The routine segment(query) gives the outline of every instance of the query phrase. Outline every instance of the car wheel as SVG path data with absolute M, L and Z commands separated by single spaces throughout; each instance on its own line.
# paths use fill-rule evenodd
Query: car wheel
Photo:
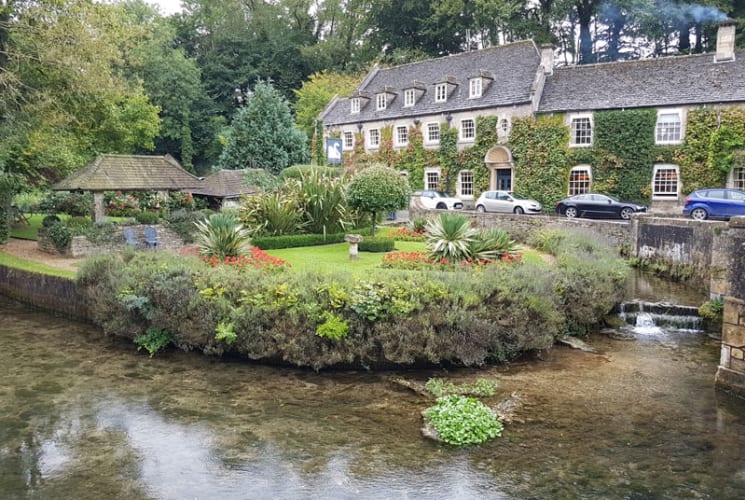
M 524 211 L 522 207 L 518 206 L 514 208 L 514 214 L 520 215 L 524 214 Z
M 703 208 L 696 208 L 691 211 L 691 217 L 696 220 L 706 220 L 708 217 L 708 212 Z
M 441 202 L 436 205 L 436 209 L 447 209 L 447 207 L 445 203 L 444 203 Z
M 621 209 L 620 213 L 620 217 L 625 220 L 629 220 L 634 212 L 635 211 L 631 208 L 629 207 L 625 207 Z
M 476 207 L 476 211 L 480 213 L 485 213 L 486 211 L 484 206 L 483 205 L 479 205 Z
M 576 218 L 578 214 L 576 207 L 567 207 L 564 213 L 566 217 L 571 218 Z

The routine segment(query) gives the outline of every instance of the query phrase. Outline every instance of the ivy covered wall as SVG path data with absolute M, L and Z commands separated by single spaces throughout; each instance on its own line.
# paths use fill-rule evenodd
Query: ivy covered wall
M 655 145 L 656 109 L 611 110 L 593 113 L 593 146 L 584 148 L 569 148 L 569 130 L 562 115 L 516 118 L 513 123 L 507 147 L 511 150 L 515 169 L 514 184 L 516 190 L 540 201 L 547 207 L 552 207 L 559 200 L 567 196 L 569 174 L 573 166 L 588 165 L 592 168 L 592 190 L 609 194 L 625 200 L 650 204 L 652 195 L 652 177 L 655 164 L 674 164 L 680 167 L 683 195 L 701 187 L 724 186 L 732 166 L 745 164 L 745 108 L 734 107 L 718 110 L 705 108 L 688 111 L 683 145 Z M 404 150 L 396 151 L 393 146 L 392 127 L 381 128 L 381 145 L 377 151 L 365 152 L 363 134 L 356 134 L 354 151 L 344 155 L 347 166 L 357 168 L 373 164 L 382 164 L 408 172 L 412 189 L 422 189 L 425 168 L 440 167 L 440 189 L 454 195 L 460 170 L 473 171 L 475 197 L 489 187 L 489 172 L 483 162 L 488 151 L 499 144 L 497 133 L 497 117 L 481 116 L 476 119 L 477 136 L 473 145 L 461 150 L 457 149 L 458 131 L 443 121 L 440 133 L 440 148 L 424 148 L 422 128 L 412 126 L 409 130 L 409 144 Z

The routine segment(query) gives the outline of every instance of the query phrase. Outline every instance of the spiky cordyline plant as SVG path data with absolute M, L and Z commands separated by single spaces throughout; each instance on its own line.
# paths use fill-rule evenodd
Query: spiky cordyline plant
M 467 260 L 472 258 L 471 246 L 477 233 L 471 226 L 468 218 L 460 214 L 442 213 L 440 216 L 429 221 L 426 227 L 427 233 L 427 247 L 429 257 L 433 259 L 455 261 Z
M 218 257 L 221 261 L 228 257 L 236 257 L 245 253 L 249 249 L 250 237 L 249 231 L 243 227 L 233 215 L 222 213 L 212 214 L 207 220 L 195 222 L 197 229 L 196 242 L 200 255 L 208 257 Z
M 505 254 L 512 256 L 516 253 L 515 242 L 505 230 L 497 227 L 492 227 L 480 230 L 471 245 L 472 256 L 477 259 L 493 260 L 498 259 Z

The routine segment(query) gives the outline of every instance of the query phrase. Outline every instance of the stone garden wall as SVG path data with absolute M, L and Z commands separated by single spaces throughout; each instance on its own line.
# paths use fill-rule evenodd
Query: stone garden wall
M 143 249 L 145 245 L 144 230 L 145 226 L 140 224 L 126 226 L 117 226 L 113 237 L 110 242 L 100 243 L 91 243 L 86 236 L 77 236 L 73 237 L 70 246 L 64 255 L 73 258 L 81 258 L 100 253 L 118 252 L 123 250 L 126 246 L 122 230 L 126 227 L 134 230 L 137 240 L 141 242 Z M 169 249 L 182 248 L 184 244 L 181 238 L 174 232 L 162 225 L 153 225 L 156 229 L 158 237 L 158 247 L 161 249 Z M 38 246 L 40 250 L 48 253 L 57 254 L 59 253 L 50 239 L 40 233 L 38 241 Z

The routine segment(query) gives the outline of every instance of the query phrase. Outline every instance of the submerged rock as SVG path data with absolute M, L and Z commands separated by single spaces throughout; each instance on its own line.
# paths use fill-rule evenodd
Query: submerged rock
M 573 348 L 581 350 L 587 352 L 595 353 L 596 351 L 594 348 L 578 338 L 565 335 L 561 337 L 557 338 L 557 342 L 567 345 Z

